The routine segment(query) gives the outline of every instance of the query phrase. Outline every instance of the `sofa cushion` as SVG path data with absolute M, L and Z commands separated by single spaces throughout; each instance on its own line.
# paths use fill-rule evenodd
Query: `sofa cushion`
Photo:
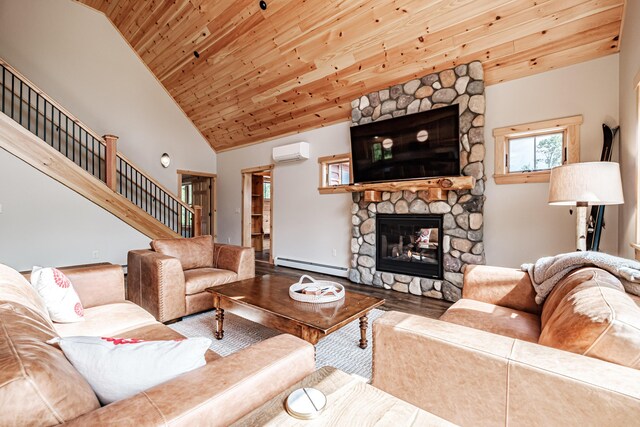
M 192 295 L 202 292 L 207 288 L 232 282 L 237 281 L 237 274 L 232 271 L 213 268 L 198 268 L 200 269 L 189 270 L 184 272 L 185 278 L 185 283 L 186 295 Z
M 1 420 L 11 420 L 11 425 L 31 426 L 56 425 L 73 419 L 83 414 L 99 408 L 99 402 L 89 385 L 67 360 L 59 349 L 45 342 L 57 336 L 50 324 L 49 320 L 33 309 L 16 303 L 8 302 L 0 304 L 0 407 L 2 411 Z
M 161 239 L 152 240 L 151 244 L 152 248 L 158 253 L 179 259 L 184 270 L 207 267 L 213 267 L 213 241 L 212 236 L 208 235 L 191 238 Z
M 84 320 L 84 310 L 79 297 L 75 290 L 73 285 L 64 273 L 55 268 L 47 267 L 34 267 L 31 274 L 31 283 L 47 306 L 51 320 L 55 322 L 64 323 L 72 323 Z
M 211 339 L 204 337 L 182 338 L 175 340 L 147 341 L 136 339 L 88 336 L 54 338 L 62 349 L 66 357 L 91 386 L 101 403 L 105 405 L 128 398 L 205 365 L 205 353 L 211 344 Z
M 469 299 L 460 299 L 449 308 L 440 318 L 441 320 L 509 337 L 531 342 L 538 342 L 540 334 L 540 321 L 539 317 L 533 314 L 517 310 Z
M 149 325 L 134 329 L 118 334 L 118 337 L 123 338 L 135 338 L 149 341 L 170 340 L 176 340 L 185 337 L 173 329 L 161 323 L 156 323 L 153 325 Z M 205 354 L 205 358 L 207 363 L 221 358 L 222 357 L 210 349 Z
M 128 301 L 120 303 L 108 304 L 89 308 L 85 310 L 85 321 L 76 323 L 64 324 L 55 324 L 54 327 L 57 333 L 62 337 L 71 336 L 84 336 L 82 335 L 113 337 L 132 329 L 157 323 L 154 317 L 149 313 L 140 307 L 133 303 Z
M 640 369 L 640 308 L 625 292 L 619 281 L 611 274 L 603 270 L 591 268 L 581 270 L 571 275 L 570 279 L 564 282 L 562 287 L 554 289 L 545 304 L 553 304 L 549 309 L 549 313 L 540 337 L 539 343 L 544 345 L 593 357 L 633 368 Z
M 574 289 L 583 283 L 591 280 L 595 277 L 597 272 L 604 270 L 594 267 L 585 267 L 572 272 L 559 281 L 547 297 L 544 302 L 541 314 L 541 325 L 543 330 L 547 322 L 563 299 Z M 610 287 L 624 293 L 624 288 L 618 279 L 611 275 L 606 276 L 600 276 L 604 279 L 600 281 L 601 286 Z
M 15 270 L 5 265 L 0 264 L 0 302 L 14 302 L 30 309 L 34 311 L 47 320 L 48 324 L 52 326 L 51 320 L 46 306 L 44 302 L 25 277 Z

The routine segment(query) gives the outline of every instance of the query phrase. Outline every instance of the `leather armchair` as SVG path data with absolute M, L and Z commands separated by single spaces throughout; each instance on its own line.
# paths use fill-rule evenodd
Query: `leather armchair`
M 132 250 L 128 254 L 127 299 L 147 309 L 159 322 L 166 322 L 213 308 L 213 298 L 205 290 L 210 287 L 255 277 L 255 258 L 253 248 L 214 243 L 211 235 L 187 239 L 159 239 L 151 242 L 152 250 Z

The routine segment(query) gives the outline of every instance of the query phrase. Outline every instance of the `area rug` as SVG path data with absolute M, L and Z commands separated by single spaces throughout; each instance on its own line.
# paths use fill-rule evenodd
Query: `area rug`
M 279 334 L 279 332 L 226 312 L 224 320 L 224 337 L 221 341 L 214 338 L 215 324 L 215 310 L 186 317 L 181 321 L 168 326 L 185 336 L 190 337 L 204 336 L 212 339 L 211 349 L 222 356 L 226 356 L 251 345 Z M 316 367 L 333 366 L 345 372 L 359 376 L 369 380 L 371 376 L 372 358 L 372 322 L 383 314 L 383 310 L 375 309 L 368 314 L 369 326 L 367 330 L 368 347 L 364 350 L 358 347 L 358 343 L 360 336 L 359 321 L 355 320 L 337 331 L 320 340 L 316 347 Z

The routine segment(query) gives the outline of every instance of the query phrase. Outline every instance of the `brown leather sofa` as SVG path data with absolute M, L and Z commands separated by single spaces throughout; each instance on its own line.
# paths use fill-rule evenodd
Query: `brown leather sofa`
M 133 250 L 128 253 L 127 299 L 139 305 L 148 311 L 160 322 L 166 322 L 213 308 L 213 297 L 204 289 L 214 286 L 255 277 L 255 258 L 253 248 L 214 243 L 211 235 L 185 239 L 158 239 L 151 242 L 151 250 Z
M 579 269 L 562 279 L 540 307 L 535 302 L 535 294 L 528 275 L 521 271 L 496 267 L 468 266 L 465 272 L 463 298 L 451 306 L 439 320 L 390 311 L 373 323 L 373 385 L 391 394 L 459 425 L 576 425 L 633 425 L 640 417 L 640 309 L 615 277 L 603 270 L 595 268 Z
M 0 425 L 43 426 L 62 424 L 74 426 L 122 425 L 151 426 L 169 425 L 182 426 L 204 425 L 217 426 L 229 425 L 314 371 L 314 347 L 304 341 L 290 335 L 279 335 L 223 358 L 210 350 L 206 355 L 207 365 L 129 398 L 101 407 L 92 389 L 68 361 L 60 350 L 45 342 L 56 336 L 89 335 L 157 340 L 176 339 L 182 336 L 154 319 L 148 312 L 124 298 L 124 280 L 122 267 L 111 265 L 61 269 L 71 280 L 85 308 L 85 321 L 71 324 L 52 323 L 43 302 L 21 274 L 0 264 L 0 409 Z

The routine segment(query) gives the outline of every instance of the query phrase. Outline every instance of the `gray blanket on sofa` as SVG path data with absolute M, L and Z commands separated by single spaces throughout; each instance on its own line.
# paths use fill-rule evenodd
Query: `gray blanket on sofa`
M 591 251 L 577 251 L 538 259 L 535 263 L 521 265 L 522 270 L 528 272 L 536 294 L 536 303 L 541 304 L 559 281 L 572 271 L 583 267 L 594 266 L 604 269 L 620 279 L 627 292 L 636 295 L 640 296 L 640 262 L 633 260 L 622 258 L 599 252 Z

